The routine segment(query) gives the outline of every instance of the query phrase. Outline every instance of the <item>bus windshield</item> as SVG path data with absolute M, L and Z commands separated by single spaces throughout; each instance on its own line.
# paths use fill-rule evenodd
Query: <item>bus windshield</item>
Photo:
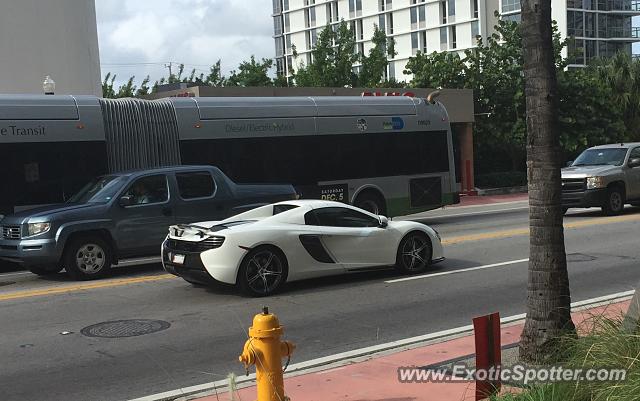
M 116 193 L 122 188 L 126 181 L 126 177 L 122 176 L 103 176 L 101 177 L 97 177 L 87 184 L 67 201 L 67 203 L 78 203 L 82 204 L 87 203 L 105 203 L 111 200 Z
M 588 149 L 581 153 L 571 166 L 589 166 L 606 165 L 621 166 L 623 163 L 626 155 L 627 149 L 623 148 L 606 148 L 602 149 Z

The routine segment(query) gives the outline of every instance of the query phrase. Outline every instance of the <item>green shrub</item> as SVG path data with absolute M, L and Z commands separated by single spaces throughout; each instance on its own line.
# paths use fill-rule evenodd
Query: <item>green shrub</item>
M 509 171 L 505 172 L 499 172 L 477 175 L 475 178 L 476 187 L 483 188 L 499 188 L 521 186 L 527 185 L 527 176 L 525 172 L 517 171 Z

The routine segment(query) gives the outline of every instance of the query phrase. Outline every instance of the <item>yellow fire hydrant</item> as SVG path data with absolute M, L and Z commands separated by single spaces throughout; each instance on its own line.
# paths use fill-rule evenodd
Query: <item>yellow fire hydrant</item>
M 295 347 L 294 343 L 279 340 L 283 333 L 283 328 L 274 314 L 270 314 L 267 307 L 263 307 L 263 313 L 255 315 L 252 325 L 249 329 L 249 338 L 246 342 L 242 353 L 239 358 L 247 370 L 250 365 L 256 365 L 256 377 L 258 397 L 257 401 L 285 401 L 282 362 L 282 358 L 290 357 Z

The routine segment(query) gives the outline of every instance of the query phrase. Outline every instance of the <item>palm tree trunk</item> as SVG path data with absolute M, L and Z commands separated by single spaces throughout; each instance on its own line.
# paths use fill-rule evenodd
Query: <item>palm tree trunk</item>
M 556 339 L 567 332 L 576 332 L 570 313 L 570 294 L 564 241 L 563 218 L 561 207 L 561 152 L 556 112 L 557 94 L 557 84 L 552 42 L 551 11 L 551 0 L 521 0 L 526 106 L 527 132 L 527 158 L 529 201 L 530 241 L 530 254 L 527 293 L 527 314 L 519 349 L 521 361 L 533 363 L 543 363 L 552 359 L 555 349 L 554 344 Z

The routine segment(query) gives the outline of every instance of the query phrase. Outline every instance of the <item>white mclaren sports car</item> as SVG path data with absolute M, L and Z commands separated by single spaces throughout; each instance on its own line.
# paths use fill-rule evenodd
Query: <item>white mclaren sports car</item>
M 221 221 L 171 226 L 167 237 L 162 246 L 163 269 L 194 284 L 224 283 L 238 286 L 243 293 L 253 296 L 264 296 L 274 293 L 286 282 L 380 267 L 394 266 L 403 273 L 421 273 L 431 265 L 444 259 L 439 234 L 427 225 L 410 221 L 390 221 L 386 218 L 343 203 L 317 200 L 295 200 L 266 205 Z

